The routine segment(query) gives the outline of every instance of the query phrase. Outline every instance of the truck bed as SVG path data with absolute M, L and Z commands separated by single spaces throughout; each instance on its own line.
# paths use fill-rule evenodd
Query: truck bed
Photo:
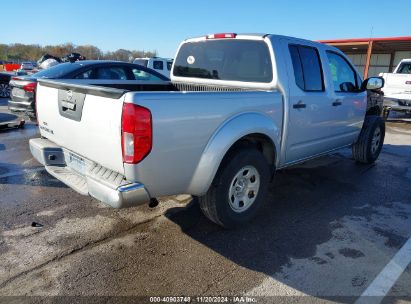
M 130 182 L 140 181 L 153 190 L 152 196 L 186 193 L 204 150 L 212 137 L 233 118 L 248 113 L 254 113 L 266 117 L 281 127 L 283 111 L 282 94 L 276 91 L 251 91 L 245 88 L 220 88 L 228 91 L 211 91 L 212 87 L 206 89 L 210 91 L 190 91 L 179 92 L 178 85 L 173 85 L 172 91 L 164 92 L 145 91 L 135 92 L 104 87 L 88 86 L 45 80 L 40 80 L 38 87 L 37 105 L 39 116 L 39 124 L 41 135 L 71 153 L 74 163 L 76 157 L 83 158 L 114 172 L 120 173 Z M 121 126 L 123 103 L 133 103 L 151 110 L 153 125 L 153 135 L 152 152 L 138 165 L 125 164 L 122 159 Z M 61 94 L 70 91 L 84 98 L 80 115 L 71 117 L 62 111 Z M 279 130 L 273 130 L 273 136 L 280 137 Z M 191 89 L 200 89 L 194 84 Z

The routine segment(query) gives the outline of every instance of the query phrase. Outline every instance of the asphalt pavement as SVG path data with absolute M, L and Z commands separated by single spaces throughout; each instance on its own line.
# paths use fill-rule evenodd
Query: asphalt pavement
M 146 206 L 118 210 L 108 207 L 92 198 L 81 196 L 52 177 L 30 156 L 27 139 L 39 136 L 35 123 L 28 123 L 21 129 L 0 131 L 0 296 L 190 296 L 194 299 L 199 296 L 247 296 L 259 302 L 306 302 L 360 302 L 365 300 L 369 303 L 411 301 L 411 266 L 407 262 L 411 255 L 411 118 L 399 115 L 388 120 L 385 145 L 378 161 L 372 165 L 359 165 L 352 160 L 349 148 L 341 150 L 332 155 L 278 172 L 270 188 L 266 204 L 258 218 L 248 225 L 236 230 L 225 230 L 213 224 L 202 215 L 196 202 L 187 196 L 161 198 L 159 206 L 152 209 Z M 0 102 L 0 112 L 5 110 L 5 100 Z

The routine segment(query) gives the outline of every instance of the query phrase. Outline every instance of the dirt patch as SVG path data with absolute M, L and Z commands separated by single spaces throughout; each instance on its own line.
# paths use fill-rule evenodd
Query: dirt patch
M 339 252 L 341 254 L 345 257 L 353 258 L 354 259 L 366 256 L 364 254 L 364 253 L 358 250 L 350 248 L 342 248 L 344 249 L 340 249 Z

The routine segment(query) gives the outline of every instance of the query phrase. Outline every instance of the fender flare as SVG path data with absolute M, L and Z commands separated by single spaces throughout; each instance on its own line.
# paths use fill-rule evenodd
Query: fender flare
M 250 112 L 240 114 L 224 122 L 213 134 L 207 144 L 203 152 L 190 183 L 187 193 L 194 195 L 202 195 L 207 192 L 224 157 L 230 148 L 239 140 L 245 136 L 252 134 L 261 134 L 266 136 L 271 139 L 277 155 L 278 155 L 280 144 L 280 129 L 271 118 L 261 113 Z

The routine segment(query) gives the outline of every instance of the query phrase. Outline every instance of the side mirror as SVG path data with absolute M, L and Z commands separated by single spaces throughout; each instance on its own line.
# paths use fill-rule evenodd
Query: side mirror
M 382 88 L 383 86 L 384 88 L 384 79 L 381 77 L 370 77 L 363 81 L 361 88 L 363 91 L 368 90 L 377 90 Z

